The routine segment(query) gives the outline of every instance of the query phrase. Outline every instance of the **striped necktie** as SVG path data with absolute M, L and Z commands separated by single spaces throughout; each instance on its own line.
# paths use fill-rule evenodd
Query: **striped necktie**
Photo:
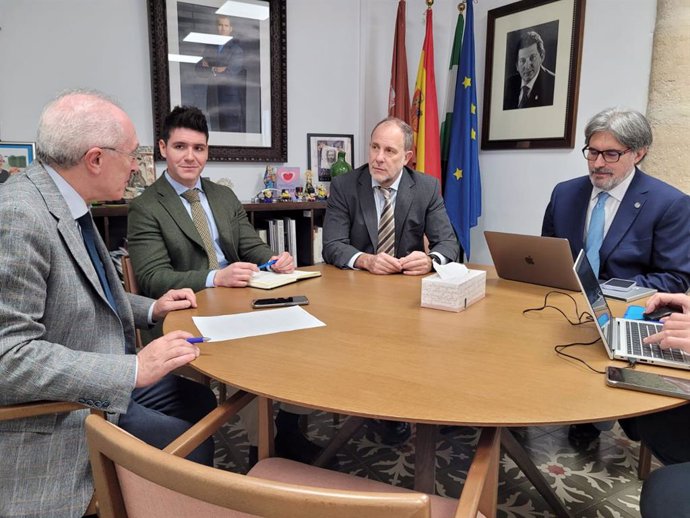
M 378 232 L 378 240 L 377 253 L 386 253 L 393 256 L 395 251 L 395 229 L 394 212 L 392 202 L 392 189 L 379 186 L 378 188 L 383 195 L 385 200 L 379 223 Z
M 599 277 L 600 269 L 600 249 L 603 242 L 605 222 L 605 207 L 607 199 L 610 195 L 603 191 L 599 193 L 597 202 L 592 212 L 588 229 L 585 248 L 587 257 L 597 278 Z
M 210 230 L 206 214 L 201 204 L 199 196 L 199 189 L 194 188 L 188 190 L 180 195 L 190 203 L 192 219 L 197 230 L 202 240 L 208 258 L 209 268 L 214 270 L 219 268 L 219 263 L 214 248 Z
M 529 95 L 530 90 L 528 86 L 526 85 L 521 87 L 521 95 L 519 101 L 518 108 L 523 108 L 526 106 Z

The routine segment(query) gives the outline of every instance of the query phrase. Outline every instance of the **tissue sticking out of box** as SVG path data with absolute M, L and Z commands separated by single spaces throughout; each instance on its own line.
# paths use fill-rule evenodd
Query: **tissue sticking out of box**
M 431 308 L 457 312 L 462 311 L 485 296 L 486 284 L 486 272 L 482 270 L 471 270 L 459 263 L 449 263 L 445 265 L 433 265 L 437 272 L 422 279 L 421 306 Z
M 448 263 L 444 265 L 434 262 L 433 263 L 433 267 L 443 281 L 452 281 L 461 280 L 468 275 L 470 271 L 464 264 L 453 262 Z

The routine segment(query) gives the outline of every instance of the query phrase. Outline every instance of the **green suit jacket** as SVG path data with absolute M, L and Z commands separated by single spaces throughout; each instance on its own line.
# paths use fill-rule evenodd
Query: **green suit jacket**
M 182 201 L 166 178 L 162 176 L 130 203 L 128 215 L 128 249 L 141 294 L 157 299 L 169 289 L 190 288 L 196 292 L 204 289 L 209 268 L 207 255 L 201 238 Z M 201 183 L 208 200 L 218 229 L 220 246 L 229 263 L 240 261 L 263 264 L 275 254 L 260 238 L 248 219 L 243 206 L 231 189 L 202 178 Z

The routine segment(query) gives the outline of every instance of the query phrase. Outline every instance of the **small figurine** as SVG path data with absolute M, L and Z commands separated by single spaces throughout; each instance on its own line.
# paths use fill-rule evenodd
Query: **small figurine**
M 290 193 L 287 189 L 283 189 L 280 195 L 279 201 L 284 202 L 290 202 L 292 201 L 292 197 Z
M 276 174 L 274 166 L 267 165 L 264 175 L 263 181 L 266 189 L 272 189 L 276 187 Z
M 298 187 L 295 188 L 295 201 L 302 201 L 304 195 L 303 188 L 298 186 Z
M 262 203 L 272 203 L 273 201 L 273 193 L 272 189 L 268 188 L 262 191 L 261 194 L 263 197 L 261 200 Z
M 324 187 L 323 187 L 320 183 L 316 189 L 316 199 L 320 201 L 322 201 L 327 199 L 327 193 Z
M 310 170 L 306 170 L 305 173 L 305 190 L 304 188 L 305 193 L 310 194 L 314 194 L 315 190 L 312 181 L 313 183 L 313 174 Z

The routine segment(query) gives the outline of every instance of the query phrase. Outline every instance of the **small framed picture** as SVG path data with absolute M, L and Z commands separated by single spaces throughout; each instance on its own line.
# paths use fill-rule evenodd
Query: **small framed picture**
M 331 167 L 337 158 L 338 152 L 345 151 L 345 161 L 354 168 L 353 160 L 354 152 L 354 140 L 353 135 L 325 134 L 312 133 L 308 133 L 307 138 L 308 168 L 316 175 L 319 182 L 331 182 Z
M 488 11 L 482 149 L 570 148 L 574 147 L 584 20 L 585 0 L 523 0 Z
M 156 179 L 155 170 L 155 164 L 153 156 L 153 146 L 140 146 L 136 152 L 139 169 L 132 174 L 123 195 L 123 199 L 133 199 L 144 191 L 144 189 L 153 183 Z
M 35 158 L 35 144 L 32 142 L 16 142 L 0 141 L 0 183 L 5 182 L 11 174 L 22 173 Z

